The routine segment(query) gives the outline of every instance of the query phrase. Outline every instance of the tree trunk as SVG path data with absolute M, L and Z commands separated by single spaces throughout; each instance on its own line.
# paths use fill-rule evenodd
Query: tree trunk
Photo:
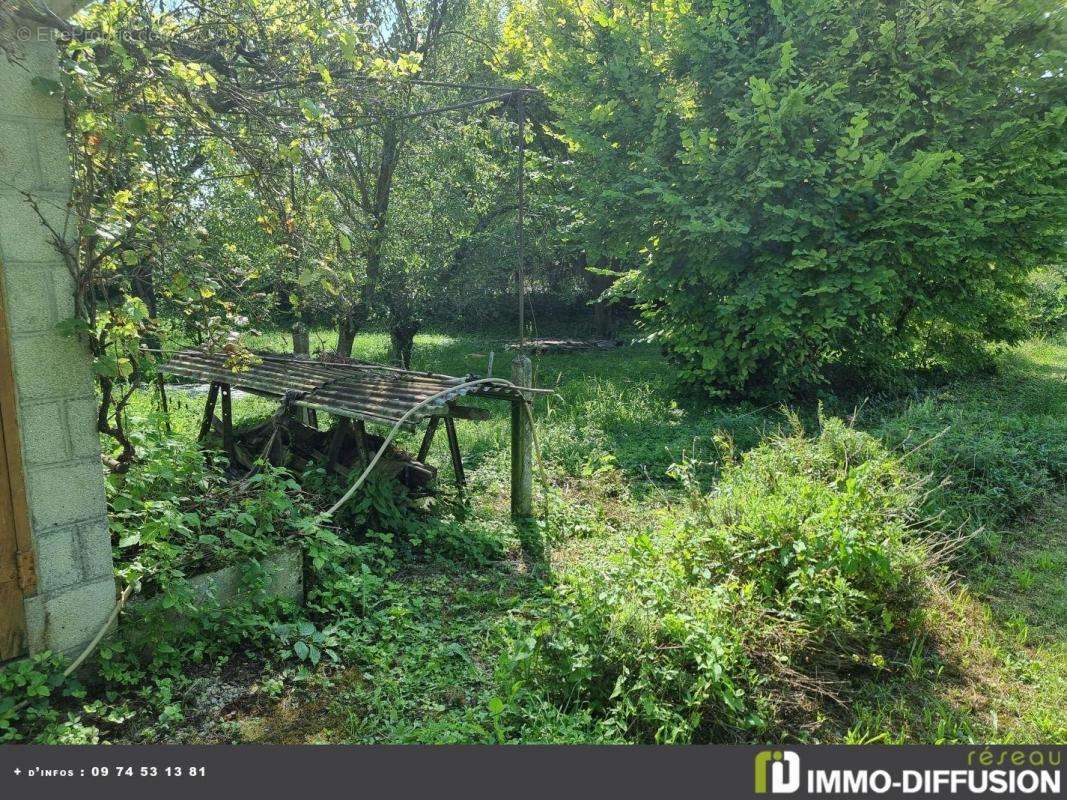
M 419 327 L 413 324 L 393 326 L 390 331 L 391 349 L 393 360 L 399 362 L 404 369 L 411 369 L 414 339 Z
M 396 123 L 390 121 L 384 128 L 382 133 L 383 141 L 380 161 L 373 196 L 372 206 L 368 209 L 371 219 L 371 230 L 366 255 L 366 280 L 363 287 L 362 302 L 365 311 L 369 314 L 376 305 L 379 285 L 382 257 L 385 240 L 393 176 L 399 156 L 400 138 Z
M 357 329 L 351 322 L 351 318 L 347 315 L 341 319 L 338 325 L 338 334 L 337 345 L 335 349 L 336 355 L 347 358 L 351 356 Z
M 292 331 L 293 347 L 293 354 L 297 356 L 310 356 L 310 338 L 309 333 L 305 325 L 301 322 L 298 322 L 293 325 Z
M 368 316 L 363 308 L 357 305 L 349 308 L 337 321 L 338 337 L 337 345 L 335 349 L 336 354 L 343 357 L 351 357 L 355 338 L 365 325 Z
M 594 304 L 594 326 L 595 334 L 598 338 L 605 339 L 611 339 L 615 338 L 616 328 L 613 305 L 610 303 L 598 300 Z
M 590 292 L 596 299 L 592 301 L 594 320 L 594 329 L 597 337 L 605 339 L 614 338 L 616 331 L 616 322 L 612 302 L 599 299 L 603 293 L 613 285 L 615 279 L 613 276 L 594 273 L 587 270 L 586 275 L 587 286 Z M 581 266 L 585 270 L 585 258 L 584 253 L 581 257 Z M 613 259 L 612 267 L 616 268 L 616 264 Z

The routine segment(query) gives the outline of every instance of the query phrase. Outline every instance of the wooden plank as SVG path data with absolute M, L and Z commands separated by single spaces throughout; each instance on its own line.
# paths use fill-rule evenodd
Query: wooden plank
M 26 626 L 23 599 L 36 593 L 36 574 L 33 556 L 29 508 L 26 494 L 17 419 L 17 396 L 9 343 L 3 287 L 0 282 L 0 662 L 26 653 Z
M 429 415 L 432 417 L 451 417 L 455 419 L 460 419 L 474 421 L 485 421 L 490 419 L 491 415 L 488 410 L 469 406 L 462 406 L 455 403 L 449 403 L 446 408 L 435 410 Z
M 212 422 L 219 392 L 219 384 L 213 381 L 210 385 L 201 426 L 197 437 L 197 441 L 202 441 L 211 430 Z
M 223 447 L 233 464 L 236 459 L 236 453 L 234 447 L 233 429 L 232 420 L 232 403 L 231 388 L 229 384 L 222 384 L 220 388 L 222 411 L 222 431 Z
M 418 452 L 417 460 L 421 462 L 425 462 L 427 457 L 440 421 L 440 417 L 436 416 L 432 416 L 429 421 L 426 431 Z

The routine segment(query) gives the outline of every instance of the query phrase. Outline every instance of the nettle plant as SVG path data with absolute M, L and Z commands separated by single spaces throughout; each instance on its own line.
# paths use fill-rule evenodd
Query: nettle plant
M 1062 253 L 1065 218 L 1064 9 L 1050 0 L 937 2 L 726 0 L 722 2 L 545 0 L 516 11 L 509 34 L 524 70 L 546 88 L 558 118 L 558 131 L 573 153 L 591 255 L 603 265 L 629 266 L 615 288 L 638 299 L 650 336 L 663 343 L 686 379 L 719 393 L 767 388 L 778 394 L 823 378 L 832 363 L 865 370 L 924 365 L 949 353 L 972 352 L 986 340 L 1012 341 L 1024 333 L 1022 298 L 1028 271 Z

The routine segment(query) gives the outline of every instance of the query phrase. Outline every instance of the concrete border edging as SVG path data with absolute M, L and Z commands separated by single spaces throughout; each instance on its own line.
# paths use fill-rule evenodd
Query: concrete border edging
M 243 586 L 242 572 L 250 561 L 234 564 L 209 572 L 201 573 L 185 579 L 191 590 L 194 600 L 198 602 L 216 602 L 222 608 L 232 608 L 250 600 L 275 599 L 291 600 L 300 604 L 304 603 L 303 552 L 298 546 L 286 546 L 261 559 L 260 564 L 268 573 L 267 582 L 261 591 L 254 596 Z M 151 598 L 131 600 L 131 607 L 146 609 L 157 603 L 158 598 Z

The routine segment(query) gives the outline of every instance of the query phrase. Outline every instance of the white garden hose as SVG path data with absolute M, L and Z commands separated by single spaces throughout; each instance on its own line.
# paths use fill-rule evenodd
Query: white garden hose
M 413 414 L 425 406 L 458 390 L 479 385 L 490 384 L 509 387 L 522 391 L 530 391 L 530 387 L 520 387 L 510 381 L 499 378 L 482 378 L 468 381 L 433 394 L 413 406 L 395 423 L 376 453 L 362 473 L 339 500 L 325 512 L 325 516 L 330 517 L 349 500 L 365 481 L 384 453 L 404 422 Z M 522 403 L 533 432 L 533 420 L 526 402 Z M 539 465 L 540 461 L 539 447 L 537 445 L 536 435 L 533 436 Z
M 458 390 L 480 385 L 493 384 L 522 391 L 545 392 L 541 390 L 518 386 L 512 382 L 501 378 L 481 378 L 464 382 L 436 393 L 422 400 L 407 410 L 394 424 L 378 450 L 361 474 L 340 499 L 335 502 L 325 513 L 325 517 L 332 517 L 355 493 L 365 481 L 383 455 L 400 428 L 409 417 L 427 405 Z M 100 643 L 109 628 L 113 625 L 132 593 L 134 583 L 130 583 L 123 591 L 104 624 L 82 652 L 64 672 L 64 677 L 68 677 L 88 658 Z M 536 461 L 543 480 L 543 470 L 539 444 L 532 415 L 528 403 L 524 401 L 522 406 L 530 425 Z M 29 701 L 25 701 L 13 710 L 17 712 L 27 705 Z

